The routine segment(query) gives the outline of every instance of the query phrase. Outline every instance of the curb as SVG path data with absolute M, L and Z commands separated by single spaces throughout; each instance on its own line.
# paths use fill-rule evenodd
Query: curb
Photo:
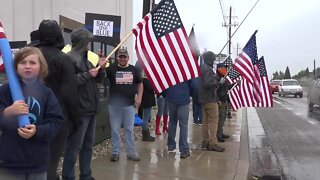
M 249 173 L 250 162 L 249 155 L 249 142 L 248 125 L 247 112 L 247 108 L 244 108 L 242 109 L 241 126 L 240 145 L 239 158 L 237 166 L 235 175 L 234 180 L 243 180 L 248 179 Z

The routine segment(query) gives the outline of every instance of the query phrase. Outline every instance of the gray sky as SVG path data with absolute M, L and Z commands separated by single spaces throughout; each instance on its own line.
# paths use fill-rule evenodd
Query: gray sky
M 241 49 L 246 43 L 255 30 L 258 30 L 257 36 L 257 42 L 258 56 L 264 56 L 269 77 L 272 77 L 272 73 L 276 71 L 284 71 L 288 65 L 292 75 L 297 74 L 300 70 L 304 70 L 308 67 L 311 72 L 313 69 L 313 60 L 316 59 L 316 67 L 320 66 L 320 54 L 319 47 L 320 33 L 318 32 L 320 29 L 320 0 L 260 0 L 255 8 L 241 26 L 234 36 L 232 41 L 233 43 L 232 47 L 233 59 L 235 58 L 237 49 L 237 42 Z M 201 50 L 206 48 L 218 54 L 227 41 L 227 33 L 226 28 L 222 27 L 223 18 L 219 0 L 174 0 L 186 30 L 188 34 L 193 24 L 195 24 L 195 33 Z M 256 0 L 221 0 L 222 7 L 225 15 L 229 16 L 229 7 L 232 6 L 232 14 L 238 17 L 234 20 L 240 24 L 250 10 L 256 2 Z M 142 8 L 142 4 L 143 0 L 134 0 L 134 25 L 141 20 Z M 223 52 L 227 54 L 227 46 Z

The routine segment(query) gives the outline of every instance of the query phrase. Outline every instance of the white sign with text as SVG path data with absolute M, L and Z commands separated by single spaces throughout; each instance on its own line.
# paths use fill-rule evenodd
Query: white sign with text
M 93 28 L 93 34 L 96 36 L 102 36 L 109 37 L 113 37 L 113 26 L 114 22 L 112 21 L 95 20 L 94 19 Z

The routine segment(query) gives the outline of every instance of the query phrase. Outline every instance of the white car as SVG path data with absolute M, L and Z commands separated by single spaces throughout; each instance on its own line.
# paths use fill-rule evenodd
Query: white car
M 302 98 L 303 96 L 303 91 L 301 86 L 297 80 L 293 79 L 283 79 L 280 84 L 278 88 L 279 88 L 279 96 L 285 97 L 287 95 L 294 95 L 294 97 L 300 96 L 298 97 Z

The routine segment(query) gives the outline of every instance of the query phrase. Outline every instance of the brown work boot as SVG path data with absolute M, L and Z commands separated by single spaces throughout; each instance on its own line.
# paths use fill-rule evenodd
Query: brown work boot
M 225 151 L 225 148 L 218 145 L 219 144 L 215 144 L 208 147 L 209 152 L 210 151 L 223 152 Z
M 209 147 L 209 143 L 207 142 L 202 142 L 202 144 L 201 148 L 206 149 L 210 148 Z

